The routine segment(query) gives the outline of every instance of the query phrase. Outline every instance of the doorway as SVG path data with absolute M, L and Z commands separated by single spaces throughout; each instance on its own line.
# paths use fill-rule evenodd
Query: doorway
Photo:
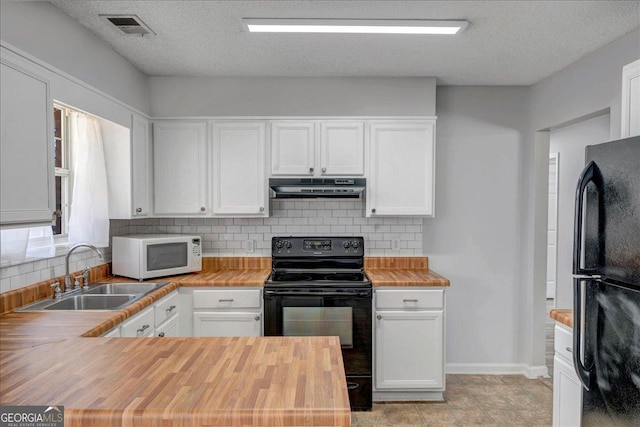
M 548 316 L 552 308 L 572 308 L 573 300 L 572 272 L 575 190 L 578 178 L 585 165 L 585 147 L 610 141 L 610 117 L 608 109 L 600 114 L 591 115 L 551 129 L 549 136 L 549 167 L 547 249 L 547 295 L 547 312 L 545 328 L 546 341 L 545 356 L 550 375 L 553 371 L 553 347 L 555 322 Z

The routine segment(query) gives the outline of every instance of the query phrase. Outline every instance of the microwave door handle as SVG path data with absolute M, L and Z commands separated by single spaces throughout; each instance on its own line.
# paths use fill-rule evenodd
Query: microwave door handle
M 584 195 L 587 185 L 591 182 L 596 186 L 598 194 L 598 236 L 604 236 L 604 210 L 603 197 L 604 191 L 603 178 L 599 168 L 595 162 L 591 161 L 584 169 L 581 174 L 577 185 L 575 198 L 574 227 L 573 275 L 579 275 L 589 272 L 581 266 L 581 262 L 583 250 L 583 223 Z M 604 247 L 598 248 L 598 265 L 603 265 Z

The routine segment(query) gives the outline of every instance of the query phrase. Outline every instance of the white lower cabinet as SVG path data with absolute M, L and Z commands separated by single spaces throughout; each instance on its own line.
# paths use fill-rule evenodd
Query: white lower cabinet
M 154 337 L 154 311 L 153 307 L 148 307 L 121 324 L 120 329 L 120 337 Z
M 126 320 L 117 327 L 101 336 L 105 337 L 161 337 L 180 336 L 179 331 L 179 296 L 178 291 L 175 291 Z
M 444 369 L 444 289 L 393 288 L 395 289 L 376 289 L 374 321 L 375 344 L 374 365 L 374 400 L 441 400 L 445 384 Z
M 183 291 L 192 294 L 191 305 L 193 310 L 192 321 L 192 328 L 193 336 L 199 337 L 226 336 L 262 336 L 262 291 L 258 288 L 238 288 L 224 287 L 222 288 L 202 288 Z
M 179 336 L 179 330 L 178 326 L 179 316 L 179 296 L 177 291 L 175 291 L 156 302 L 153 307 L 154 308 L 155 330 L 155 337 L 172 337 Z
M 581 425 L 582 397 L 582 386 L 573 365 L 572 356 L 572 349 L 573 345 L 572 338 L 572 330 L 563 325 L 557 324 L 555 328 L 555 342 L 554 346 L 555 350 L 553 380 L 553 427 L 572 427 Z
M 121 336 L 120 331 L 120 327 L 117 327 L 107 332 L 102 335 L 102 337 L 119 337 Z
M 193 329 L 195 337 L 248 336 L 261 336 L 261 314 L 257 312 L 194 312 L 194 322 Z
M 155 329 L 155 337 L 175 337 L 179 336 L 178 321 L 178 316 L 177 314 L 166 321 Z

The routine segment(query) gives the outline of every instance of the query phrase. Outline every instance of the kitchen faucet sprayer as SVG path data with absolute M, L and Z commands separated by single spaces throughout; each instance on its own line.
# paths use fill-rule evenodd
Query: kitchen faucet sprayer
M 99 250 L 93 245 L 84 243 L 80 243 L 70 248 L 67 253 L 65 259 L 65 292 L 69 292 L 72 290 L 71 279 L 69 269 L 69 259 L 72 252 L 81 247 L 87 247 L 93 250 L 98 256 L 100 261 L 104 260 L 103 256 Z

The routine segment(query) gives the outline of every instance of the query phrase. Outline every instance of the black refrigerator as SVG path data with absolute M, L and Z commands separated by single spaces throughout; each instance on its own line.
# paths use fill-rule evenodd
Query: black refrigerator
M 582 426 L 640 426 L 640 136 L 621 140 L 586 147 L 586 166 L 579 179 L 576 195 L 573 266 L 574 282 L 574 342 L 573 353 L 575 369 L 583 385 Z

